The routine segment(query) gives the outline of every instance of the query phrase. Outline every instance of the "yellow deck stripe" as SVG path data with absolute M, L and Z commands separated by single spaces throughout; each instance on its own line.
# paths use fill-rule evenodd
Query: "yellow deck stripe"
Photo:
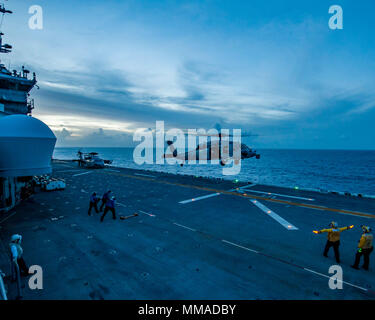
M 375 214 L 359 212 L 341 209 L 330 208 L 322 206 L 302 203 L 294 202 L 283 200 L 268 198 L 260 196 L 245 194 L 247 193 L 241 193 L 210 188 L 205 187 L 179 183 L 160 180 L 156 180 L 155 178 L 149 178 L 121 173 L 109 172 L 107 170 L 106 174 L 117 175 L 134 179 L 153 182 L 155 183 L 171 185 L 182 187 L 218 193 L 253 199 L 255 199 L 267 201 L 282 204 L 321 210 L 326 211 L 347 214 L 369 218 L 375 218 Z
M 302 203 L 293 202 L 285 200 L 273 199 L 260 196 L 253 195 L 249 195 L 245 193 L 241 193 L 210 188 L 198 186 L 165 181 L 161 180 L 157 180 L 154 178 L 149 178 L 141 176 L 136 176 L 122 173 L 103 171 L 96 171 L 102 173 L 121 176 L 139 180 L 154 182 L 155 183 L 171 185 L 200 190 L 218 193 L 229 195 L 237 196 L 246 198 L 262 200 L 266 201 L 271 202 L 307 208 L 339 213 L 349 214 L 351 215 L 375 219 L 375 214 L 369 213 L 358 212 L 349 210 L 330 208 L 322 206 Z

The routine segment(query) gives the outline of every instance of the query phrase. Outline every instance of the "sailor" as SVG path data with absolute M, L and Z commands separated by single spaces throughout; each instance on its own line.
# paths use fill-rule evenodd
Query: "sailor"
M 103 210 L 103 208 L 106 204 L 106 203 L 110 198 L 111 190 L 108 190 L 107 192 L 103 194 L 102 199 L 102 203 L 100 208 L 100 212 L 104 211 Z
M 22 236 L 18 234 L 15 234 L 11 236 L 11 237 L 9 245 L 10 246 L 11 256 L 13 262 L 18 264 L 20 270 L 21 276 L 25 276 L 29 275 L 29 272 L 25 262 L 23 258 L 23 250 L 21 246 Z
M 350 229 L 351 229 L 355 226 L 350 226 L 339 228 L 337 222 L 332 221 L 329 225 L 330 229 L 323 229 L 319 231 L 313 231 L 314 233 L 319 234 L 324 232 L 328 233 L 327 237 L 327 241 L 323 254 L 323 256 L 328 257 L 328 252 L 331 247 L 333 247 L 335 255 L 336 261 L 338 263 L 340 263 L 339 247 L 340 245 L 340 236 L 341 232 Z
M 104 218 L 108 211 L 111 211 L 114 220 L 116 219 L 115 208 L 115 203 L 116 199 L 114 196 L 106 202 L 106 204 L 103 215 L 101 217 L 100 221 L 103 222 Z
M 366 270 L 368 270 L 369 266 L 369 257 L 371 253 L 373 250 L 373 235 L 369 232 L 371 232 L 371 228 L 367 226 L 361 226 L 363 232 L 358 244 L 358 248 L 356 253 L 354 265 L 350 266 L 355 269 L 359 269 L 359 265 L 362 254 L 364 258 L 364 262 L 362 268 Z
M 96 192 L 93 192 L 91 196 L 90 197 L 90 202 L 89 206 L 88 215 L 91 216 L 91 212 L 92 208 L 94 208 L 96 212 L 96 213 L 100 213 L 99 212 L 97 205 L 97 204 L 100 200 L 99 196 L 98 198 Z

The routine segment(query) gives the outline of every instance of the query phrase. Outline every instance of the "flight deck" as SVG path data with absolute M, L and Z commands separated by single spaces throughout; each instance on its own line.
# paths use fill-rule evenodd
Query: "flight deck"
M 375 227 L 375 199 L 299 190 L 223 180 L 113 167 L 102 169 L 84 169 L 69 161 L 53 161 L 53 177 L 66 179 L 66 189 L 61 191 L 38 192 L 5 215 L 0 216 L 0 269 L 9 273 L 8 241 L 11 235 L 17 232 L 23 236 L 24 259 L 28 265 L 40 265 L 43 270 L 43 290 L 31 290 L 24 277 L 23 299 L 272 299 L 375 299 L 375 255 L 370 256 L 370 271 L 354 270 L 349 266 L 353 264 L 362 224 Z M 327 234 L 314 234 L 313 230 L 326 229 L 331 221 L 337 221 L 340 227 L 354 225 L 353 229 L 342 232 L 340 250 L 343 275 L 343 289 L 329 289 L 329 267 L 336 264 L 332 250 L 327 258 L 322 256 Z M 95 190 L 99 196 L 110 189 L 116 197 L 116 221 L 110 213 L 100 223 L 100 215 L 94 212 L 88 217 L 89 197 Z M 9 299 L 15 298 L 15 284 L 9 284 Z M 121 221 L 120 216 L 132 216 L 135 212 L 139 215 Z

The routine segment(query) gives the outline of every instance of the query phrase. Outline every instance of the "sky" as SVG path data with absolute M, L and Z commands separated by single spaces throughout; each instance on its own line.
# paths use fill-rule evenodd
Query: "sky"
M 133 132 L 140 128 L 155 128 L 155 121 L 164 121 L 166 128 L 212 128 L 219 122 L 223 128 L 240 129 L 255 134 L 243 141 L 257 148 L 336 149 L 375 149 L 375 36 L 375 2 L 371 0 L 354 1 L 338 0 L 304 1 L 284 0 L 225 0 L 174 1 L 156 0 L 64 0 L 9 0 L 4 5 L 15 13 L 5 16 L 2 25 L 5 41 L 13 46 L 13 52 L 0 58 L 7 67 L 18 70 L 23 65 L 37 74 L 39 90 L 35 88 L 30 92 L 36 106 L 33 115 L 48 124 L 58 138 L 57 146 L 92 147 L 124 147 L 132 145 Z M 343 30 L 331 30 L 327 24 L 332 15 L 328 12 L 330 5 L 340 5 L 343 10 Z M 29 29 L 29 7 L 36 4 L 43 8 L 43 30 Z

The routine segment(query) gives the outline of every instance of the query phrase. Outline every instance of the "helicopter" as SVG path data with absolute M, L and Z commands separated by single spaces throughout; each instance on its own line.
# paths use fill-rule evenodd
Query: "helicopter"
M 221 166 L 224 166 L 231 161 L 230 154 L 234 155 L 234 150 L 236 146 L 236 142 L 234 142 L 232 138 L 228 142 L 227 139 L 231 138 L 236 137 L 236 135 L 231 135 L 221 132 L 221 128 L 220 125 L 216 125 L 216 129 L 218 130 L 218 133 L 210 134 L 201 134 L 197 133 L 196 136 L 215 137 L 220 139 L 213 141 L 212 140 L 206 143 L 202 143 L 197 146 L 195 150 L 186 151 L 179 154 L 173 144 L 172 140 L 166 141 L 172 154 L 164 154 L 162 158 L 175 158 L 179 160 L 181 167 L 188 161 L 193 159 L 199 161 L 201 156 L 201 160 L 205 160 L 210 161 L 215 160 L 219 160 Z M 255 150 L 254 150 L 243 143 L 240 143 L 241 153 L 241 160 L 252 158 L 260 159 L 260 154 Z M 227 146 L 227 152 L 222 153 L 223 138 L 225 138 Z M 240 135 L 242 137 L 257 136 L 250 133 L 245 133 Z M 204 159 L 202 159 L 202 150 L 207 150 L 204 154 Z M 239 162 L 236 159 L 235 162 Z M 225 151 L 225 144 L 224 149 Z
M 111 164 L 113 160 L 104 160 L 100 158 L 97 152 L 84 153 L 80 150 L 77 151 L 78 160 L 74 160 L 78 162 L 78 166 L 86 168 L 104 168 L 106 164 Z

